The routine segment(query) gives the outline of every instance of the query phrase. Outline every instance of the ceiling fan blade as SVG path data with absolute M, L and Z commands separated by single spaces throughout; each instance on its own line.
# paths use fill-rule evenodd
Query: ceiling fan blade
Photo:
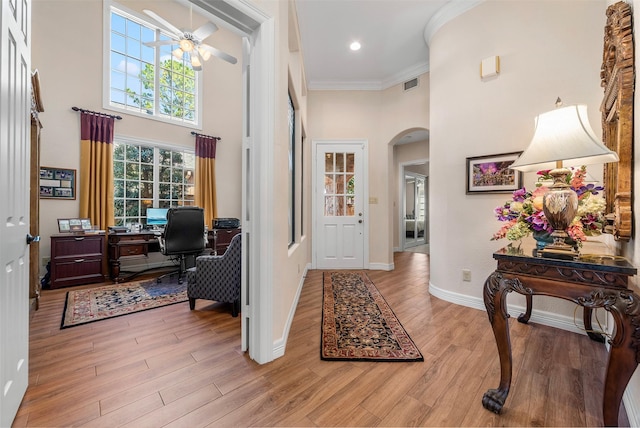
M 232 64 L 236 64 L 238 60 L 234 57 L 209 45 L 205 44 L 201 44 L 200 47 L 201 48 L 208 51 L 209 52 L 213 55 L 228 62 Z
M 182 37 L 183 33 L 183 31 L 182 31 L 158 15 L 154 12 L 150 10 L 144 9 L 143 12 L 150 16 L 168 30 L 176 35 L 177 39 L 178 38 Z
M 178 39 L 172 40 L 174 39 L 170 40 L 166 40 L 149 42 L 142 43 L 146 46 L 152 47 L 155 46 L 167 45 L 176 44 L 177 40 Z
M 218 30 L 218 29 L 217 25 L 212 22 L 207 22 L 207 23 L 203 25 L 197 29 L 193 31 L 193 35 L 201 41 L 203 40 Z

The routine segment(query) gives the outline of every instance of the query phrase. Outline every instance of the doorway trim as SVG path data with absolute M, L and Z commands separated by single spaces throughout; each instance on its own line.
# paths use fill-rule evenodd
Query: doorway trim
M 313 139 L 311 144 L 312 156 L 312 170 L 311 174 L 312 188 L 312 201 L 311 205 L 312 217 L 312 233 L 315 233 L 315 227 L 318 223 L 318 207 L 316 202 L 318 193 L 322 191 L 316 184 L 317 182 L 317 153 L 319 145 L 361 144 L 363 145 L 362 162 L 362 175 L 364 179 L 363 186 L 363 220 L 364 224 L 363 233 L 363 269 L 370 269 L 369 230 L 369 223 L 370 219 L 369 212 L 369 183 L 368 140 L 364 139 Z M 311 266 L 312 269 L 317 269 L 317 259 L 318 251 L 317 244 L 318 240 L 313 238 L 312 243 L 311 257 L 312 255 Z
M 248 351 L 251 358 L 261 365 L 274 360 L 273 321 L 273 240 L 274 150 L 276 93 L 275 88 L 276 73 L 275 56 L 276 51 L 275 36 L 275 19 L 253 4 L 242 0 L 184 0 L 199 6 L 206 16 L 243 38 L 243 72 L 242 189 L 242 238 L 243 242 L 241 315 L 242 319 L 242 351 Z
M 423 158 L 404 162 L 400 162 L 398 170 L 399 174 L 398 179 L 398 195 L 400 196 L 397 210 L 398 222 L 397 227 L 399 240 L 398 242 L 400 246 L 400 251 L 405 251 L 406 247 L 404 232 L 404 221 L 403 210 L 406 202 L 405 197 L 405 167 L 407 166 L 427 164 L 429 163 L 429 158 Z M 427 200 L 427 216 L 429 216 L 428 211 L 428 197 Z M 429 237 L 429 232 L 427 228 L 426 233 Z M 426 176 L 426 181 L 428 184 L 428 176 Z M 428 241 L 426 245 L 430 245 Z

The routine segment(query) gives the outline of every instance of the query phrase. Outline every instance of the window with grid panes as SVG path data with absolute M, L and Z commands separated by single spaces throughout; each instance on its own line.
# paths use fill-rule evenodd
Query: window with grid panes
M 195 153 L 167 148 L 116 141 L 114 145 L 114 197 L 115 225 L 124 225 L 131 223 L 146 224 L 146 210 L 150 207 L 165 208 L 194 205 L 195 161 Z
M 181 122 L 192 125 L 198 125 L 197 99 L 198 89 L 197 77 L 185 54 L 180 60 L 173 56 L 172 51 L 177 48 L 177 44 L 165 45 L 154 47 L 144 46 L 145 42 L 172 40 L 151 24 L 118 6 L 112 4 L 110 10 L 110 23 L 109 36 L 110 46 L 108 86 L 109 90 L 109 105 L 113 108 L 135 114 L 153 117 L 173 122 Z

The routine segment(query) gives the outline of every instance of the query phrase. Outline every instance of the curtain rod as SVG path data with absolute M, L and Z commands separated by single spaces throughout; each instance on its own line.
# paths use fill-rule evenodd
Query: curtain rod
M 87 109 L 79 108 L 74 106 L 73 108 L 72 106 L 72 110 L 101 116 L 105 116 L 120 120 L 122 119 L 122 117 L 118 115 L 113 115 L 105 113 L 92 111 Z
M 198 136 L 200 136 L 213 139 L 220 141 L 221 139 L 220 137 L 210 136 L 205 134 L 201 134 L 194 131 L 191 131 L 191 135 Z

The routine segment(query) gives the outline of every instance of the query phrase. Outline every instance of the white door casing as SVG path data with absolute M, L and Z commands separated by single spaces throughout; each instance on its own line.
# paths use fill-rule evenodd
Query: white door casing
M 0 128 L 0 208 L 0 269 L 0 395 L 0 427 L 11 426 L 28 385 L 29 305 L 29 254 L 27 240 L 29 229 L 29 213 L 30 135 L 31 81 L 30 48 L 31 0 L 2 0 L 0 12 Z
M 242 327 L 242 351 L 249 351 L 249 356 L 261 365 L 274 360 L 273 323 L 273 234 L 274 174 L 273 161 L 275 122 L 274 116 L 276 102 L 275 81 L 276 61 L 275 20 L 251 1 L 223 0 L 178 0 L 199 7 L 205 16 L 243 38 L 243 98 L 242 216 L 242 299 L 241 307 Z
M 352 141 L 314 141 L 314 195 L 313 199 L 314 235 L 313 251 L 315 269 L 362 269 L 368 266 L 368 250 L 368 215 L 365 203 L 368 199 L 367 174 L 367 149 L 366 140 Z

